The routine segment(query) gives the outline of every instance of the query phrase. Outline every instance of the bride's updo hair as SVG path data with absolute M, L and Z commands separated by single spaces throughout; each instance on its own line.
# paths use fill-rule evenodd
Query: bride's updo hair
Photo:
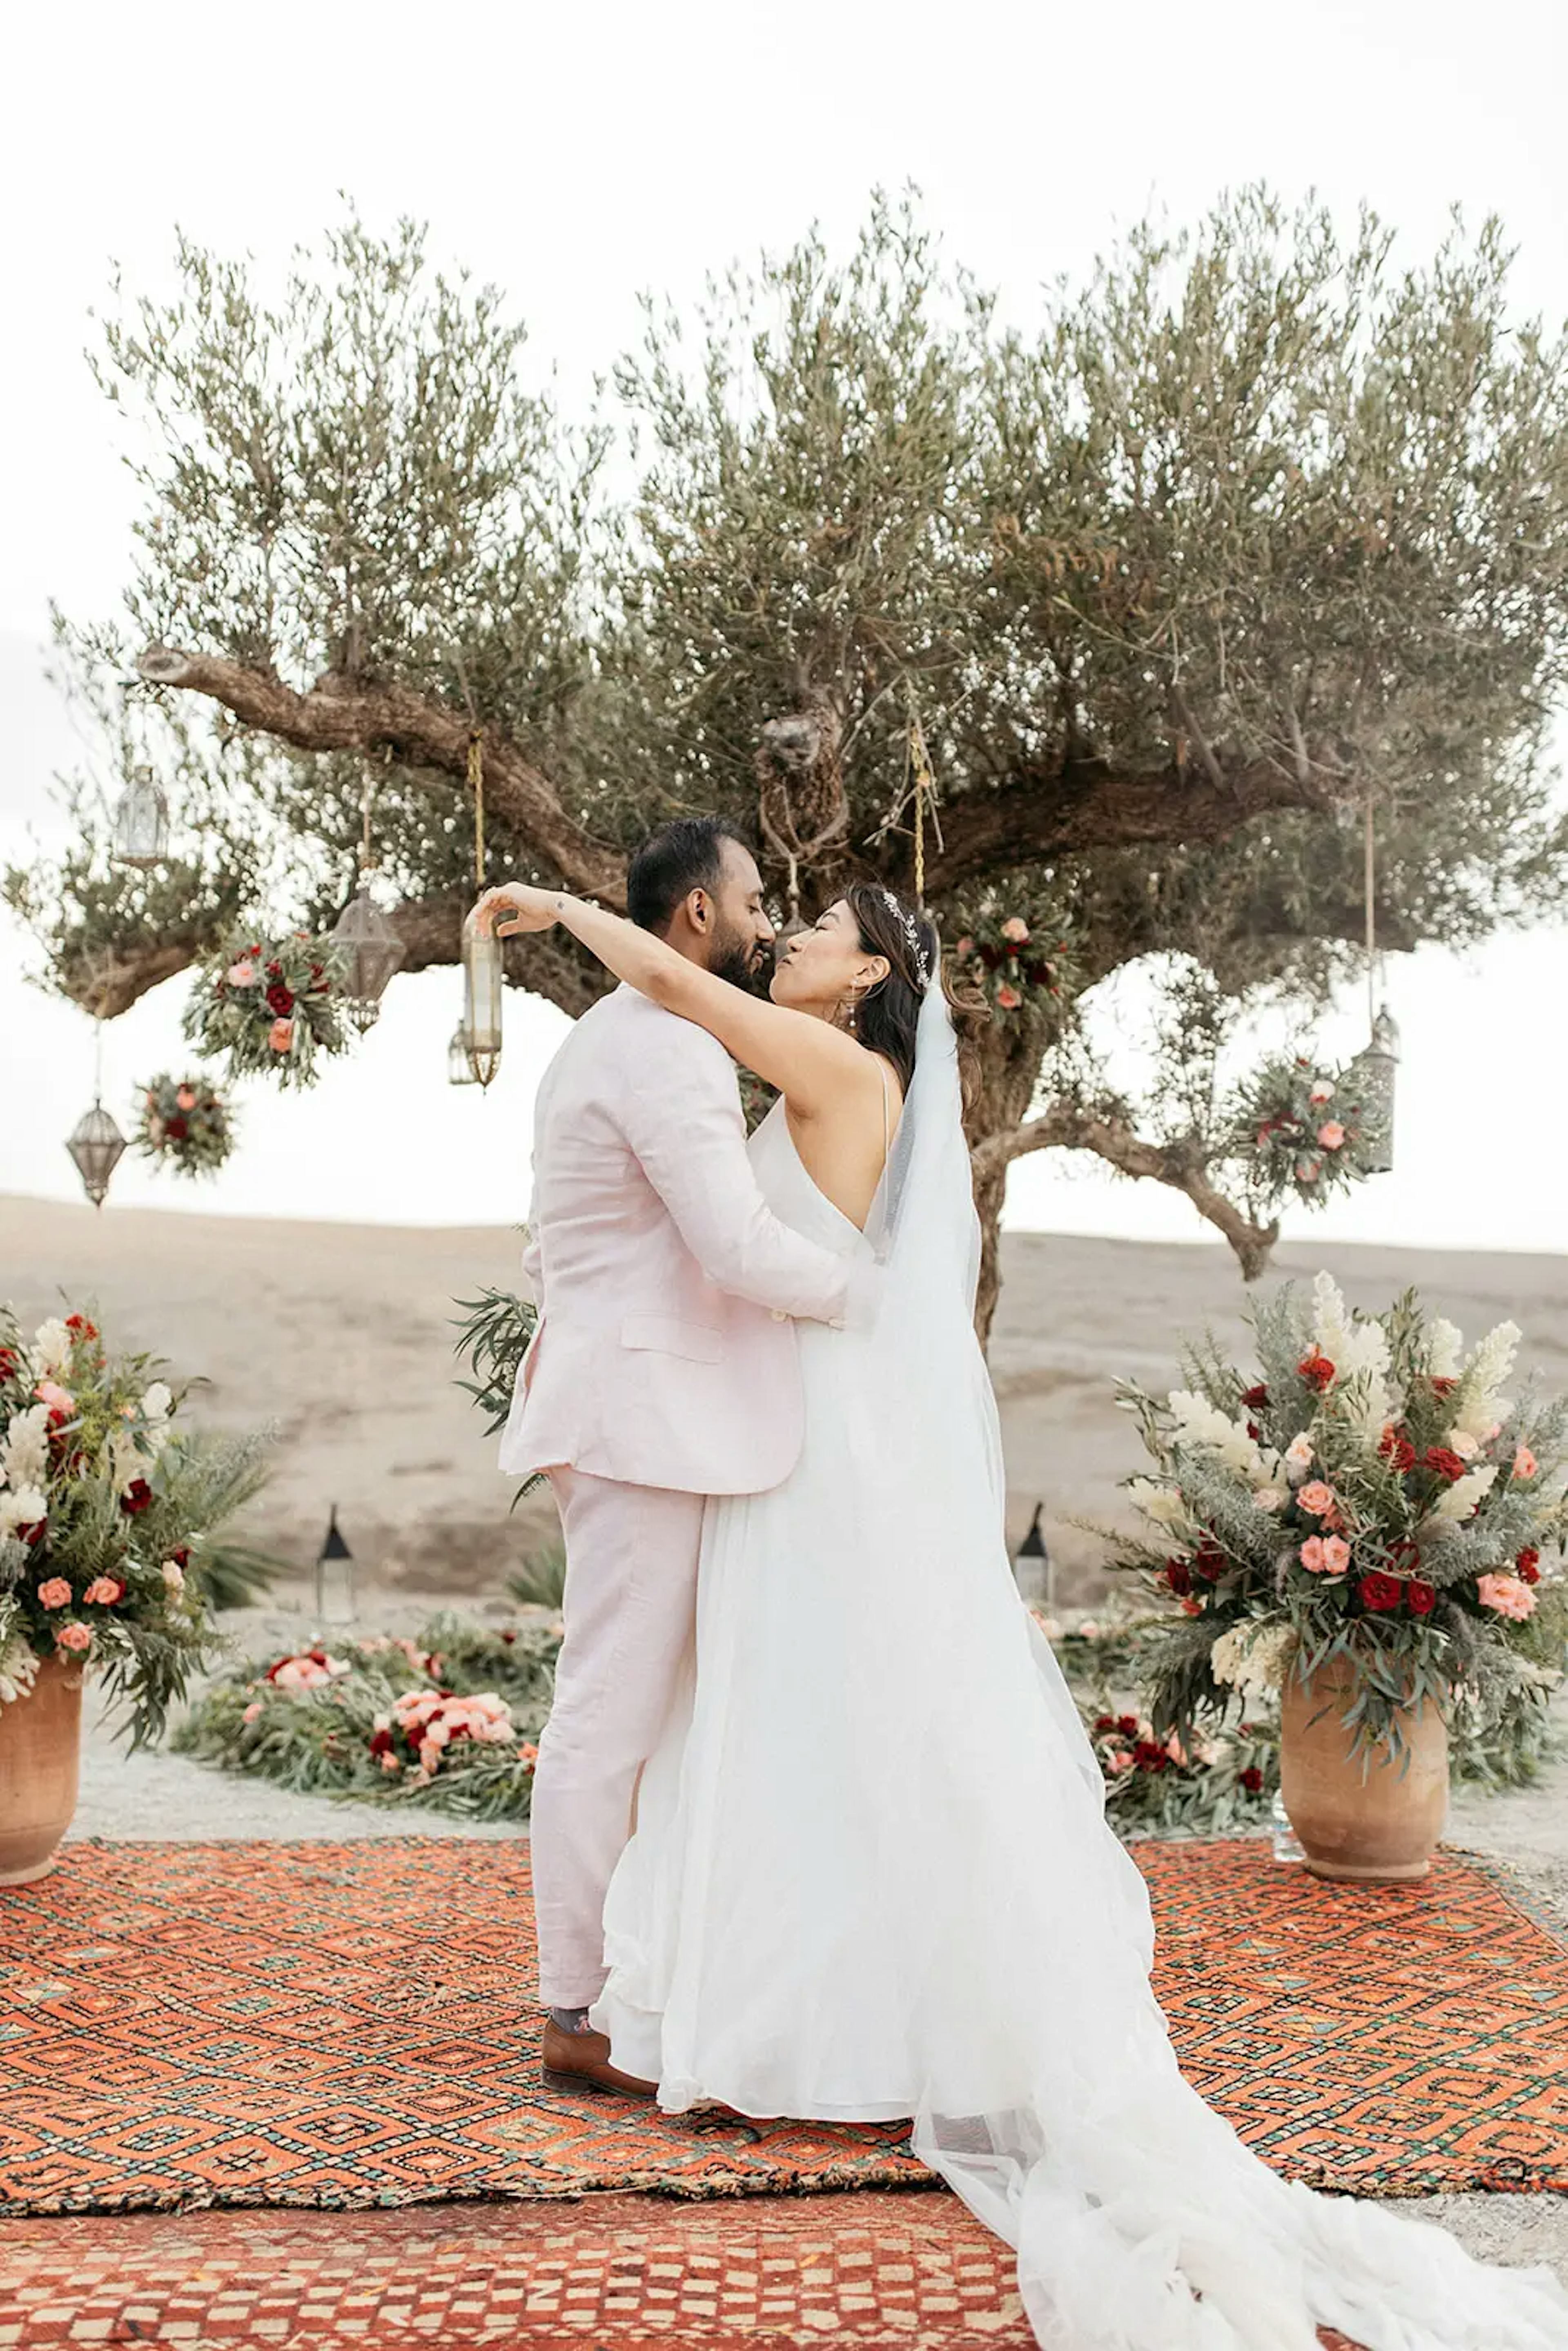
M 938 933 L 924 912 L 911 898 L 878 883 L 854 883 L 842 894 L 858 927 L 862 948 L 888 961 L 888 977 L 867 992 L 855 1008 L 855 1036 L 868 1050 L 884 1056 L 897 1071 L 902 1092 L 907 1094 L 915 1066 L 916 1030 L 923 996 L 934 970 L 945 993 L 957 1040 L 965 1109 L 968 1109 L 977 1072 L 974 1042 L 988 1016 L 983 998 L 956 995 L 939 968 Z

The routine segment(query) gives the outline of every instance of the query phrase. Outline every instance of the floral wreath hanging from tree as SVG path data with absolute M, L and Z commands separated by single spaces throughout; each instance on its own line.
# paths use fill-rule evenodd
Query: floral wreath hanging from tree
M 235 1148 L 235 1126 L 233 1111 L 224 1092 L 198 1073 L 177 1077 L 163 1071 L 150 1080 L 141 1091 L 136 1138 L 139 1149 L 157 1165 L 191 1178 L 216 1174 Z
M 232 939 L 202 970 L 184 1015 L 184 1034 L 201 1051 L 226 1056 L 231 1077 L 266 1073 L 284 1086 L 304 1088 L 316 1082 L 318 1055 L 339 1056 L 350 1041 L 339 998 L 345 960 L 340 947 L 329 936 L 298 932 L 277 940 Z

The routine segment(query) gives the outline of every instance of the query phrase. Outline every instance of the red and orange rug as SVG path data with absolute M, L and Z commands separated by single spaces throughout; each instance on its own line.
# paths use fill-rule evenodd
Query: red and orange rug
M 663 2116 L 631 2103 L 556 2095 L 539 2085 L 526 1846 L 417 1839 L 340 1844 L 72 1844 L 49 1879 L 0 1895 L 0 2210 L 12 2216 L 235 2206 L 359 2208 L 477 2198 L 571 2198 L 593 2189 L 653 2190 L 686 2199 L 932 2185 L 895 2129 Z M 1447 1855 L 1423 1886 L 1375 1891 L 1331 1887 L 1271 1862 L 1265 1844 L 1245 1842 L 1139 1847 L 1159 1927 L 1158 1985 L 1187 2074 L 1269 2162 L 1313 2186 L 1383 2195 L 1479 2188 L 1568 2190 L 1568 1950 L 1493 1871 Z

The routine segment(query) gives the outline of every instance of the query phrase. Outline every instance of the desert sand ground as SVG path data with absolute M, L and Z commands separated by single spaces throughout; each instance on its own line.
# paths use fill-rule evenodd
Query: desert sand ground
M 453 1300 L 517 1281 L 518 1237 L 507 1228 L 402 1228 L 255 1220 L 57 1203 L 0 1195 L 0 1292 L 30 1322 L 69 1300 L 97 1302 L 111 1343 L 165 1353 L 180 1375 L 203 1378 L 192 1409 L 224 1426 L 277 1426 L 276 1476 L 251 1516 L 251 1532 L 304 1569 L 314 1558 L 334 1501 L 366 1586 L 474 1596 L 497 1590 L 509 1567 L 554 1528 L 548 1495 L 528 1499 L 516 1511 L 474 1407 L 454 1383 Z M 1180 1339 L 1211 1325 L 1225 1343 L 1245 1351 L 1247 1294 L 1228 1249 L 1012 1234 L 1004 1240 L 1005 1285 L 989 1356 L 1003 1421 L 1013 1540 L 1041 1499 L 1063 1600 L 1095 1596 L 1100 1546 L 1071 1521 L 1119 1517 L 1117 1482 L 1142 1466 L 1135 1433 L 1113 1396 L 1119 1375 L 1160 1387 L 1176 1381 Z M 1262 1284 L 1309 1280 L 1325 1263 L 1357 1304 L 1381 1304 L 1412 1283 L 1471 1336 L 1507 1316 L 1526 1330 L 1525 1361 L 1554 1386 L 1568 1384 L 1568 1257 L 1291 1245 Z

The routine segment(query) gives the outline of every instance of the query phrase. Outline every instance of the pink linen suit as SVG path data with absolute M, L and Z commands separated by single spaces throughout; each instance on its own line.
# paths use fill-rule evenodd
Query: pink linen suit
M 584 2007 L 604 1982 L 601 1917 L 605 1889 L 629 1834 L 638 1771 L 657 1741 L 692 1635 L 703 1505 L 707 1494 L 760 1492 L 782 1483 L 800 1457 L 803 1406 L 793 1317 L 842 1323 L 848 1311 L 849 1262 L 781 1224 L 765 1204 L 750 1167 L 733 1063 L 716 1039 L 622 986 L 580 1018 L 546 1072 L 536 1104 L 532 1237 L 523 1262 L 541 1311 L 538 1328 L 519 1372 L 499 1463 L 510 1475 L 549 1471 L 566 1540 L 565 1636 L 534 1781 L 531 1838 L 541 1998 L 548 2006 Z

